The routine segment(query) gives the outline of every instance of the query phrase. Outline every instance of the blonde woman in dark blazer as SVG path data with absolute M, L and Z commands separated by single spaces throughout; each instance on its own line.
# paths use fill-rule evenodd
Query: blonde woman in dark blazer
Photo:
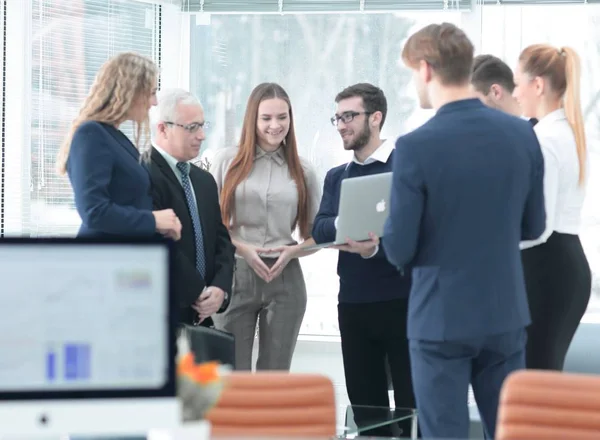
M 57 164 L 59 175 L 68 174 L 74 193 L 76 208 L 82 220 L 78 236 L 115 237 L 152 236 L 156 233 L 179 240 L 181 224 L 172 210 L 153 211 L 149 172 L 140 162 L 140 140 L 143 134 L 149 134 L 149 110 L 156 102 L 158 71 L 152 60 L 134 53 L 122 53 L 110 59 L 102 66 L 78 115 L 72 124 L 70 132 L 59 151 Z M 133 121 L 137 127 L 135 144 L 119 129 L 125 121 Z

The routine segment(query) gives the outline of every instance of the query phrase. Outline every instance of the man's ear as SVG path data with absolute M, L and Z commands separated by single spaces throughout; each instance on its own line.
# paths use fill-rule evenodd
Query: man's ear
M 418 68 L 418 72 L 420 79 L 421 80 L 423 84 L 427 84 L 432 80 L 433 74 L 433 70 L 430 64 L 425 61 L 426 60 L 421 60 L 419 63 Z
M 500 100 L 503 96 L 504 91 L 503 90 L 501 86 L 497 84 L 492 84 L 490 87 L 490 92 L 489 92 L 496 100 Z
M 157 123 L 157 133 L 163 135 L 167 134 L 166 133 L 166 125 L 163 121 Z
M 381 122 L 383 118 L 383 115 L 381 111 L 375 111 L 371 116 L 371 125 L 378 127 L 382 126 L 381 125 Z

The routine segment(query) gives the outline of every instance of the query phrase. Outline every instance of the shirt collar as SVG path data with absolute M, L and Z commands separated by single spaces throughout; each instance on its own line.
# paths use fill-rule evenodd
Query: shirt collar
M 272 152 L 267 152 L 257 145 L 255 151 L 255 156 L 254 160 L 257 160 L 263 157 L 268 158 L 272 158 L 277 164 L 281 166 L 285 163 L 285 159 L 283 149 L 283 147 L 279 147 L 276 151 Z
M 180 176 L 180 172 L 177 168 L 177 164 L 179 161 L 156 144 L 152 142 L 152 145 L 161 155 L 165 160 L 176 176 Z
M 544 129 L 547 125 L 557 121 L 566 119 L 566 115 L 563 108 L 560 108 L 548 114 L 539 120 L 535 127 L 535 130 Z
M 388 139 L 383 142 L 370 156 L 366 158 L 364 162 L 360 163 L 354 155 L 352 162 L 362 166 L 370 164 L 376 162 L 387 163 L 390 156 L 395 147 L 395 143 L 392 139 Z M 351 164 L 349 162 L 346 168 Z

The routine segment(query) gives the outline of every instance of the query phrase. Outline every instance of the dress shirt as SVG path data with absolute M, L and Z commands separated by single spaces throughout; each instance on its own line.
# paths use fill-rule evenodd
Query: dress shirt
M 389 139 L 384 141 L 370 156 L 366 158 L 364 162 L 360 162 L 354 154 L 352 162 L 359 165 L 367 165 L 376 161 L 386 163 L 390 155 L 395 147 L 395 141 Z M 349 163 L 347 167 L 351 164 Z
M 387 163 L 388 159 L 395 147 L 395 141 L 389 140 L 385 140 L 370 156 L 366 158 L 364 162 L 360 162 L 353 154 L 353 163 L 363 166 L 372 163 L 377 162 Z M 373 254 L 366 258 L 371 258 L 377 254 L 379 250 L 379 246 L 376 246 Z M 337 230 L 338 218 L 340 217 L 336 217 L 334 224 Z M 351 163 L 348 163 L 347 168 L 349 167 Z
M 282 147 L 273 152 L 267 152 L 256 146 L 253 167 L 248 177 L 236 189 L 234 205 L 230 227 L 231 238 L 262 248 L 272 248 L 297 244 L 293 237 L 294 225 L 298 212 L 298 196 L 296 184 L 289 171 Z M 309 231 L 311 231 L 314 220 L 319 208 L 321 189 L 314 168 L 306 161 L 300 158 L 305 178 L 309 209 Z M 230 165 L 238 150 L 237 146 L 218 150 L 213 159 L 210 168 L 220 192 Z
M 583 185 L 579 185 L 579 174 L 580 170 L 574 134 L 563 109 L 559 109 L 542 118 L 534 127 L 537 136 L 540 143 L 544 159 L 545 172 L 544 177 L 544 190 L 546 214 L 546 228 L 541 237 L 536 240 L 521 242 L 521 249 L 529 248 L 544 243 L 554 231 L 569 234 L 579 234 L 581 226 L 581 214 L 586 192 L 586 181 Z
M 157 145 L 153 143 L 152 145 L 163 157 L 171 169 L 181 185 L 183 185 L 181 173 L 177 167 L 178 160 Z M 189 184 L 192 190 L 192 196 L 196 204 L 197 202 L 196 197 L 193 185 L 190 178 Z M 190 165 L 193 166 L 195 165 Z

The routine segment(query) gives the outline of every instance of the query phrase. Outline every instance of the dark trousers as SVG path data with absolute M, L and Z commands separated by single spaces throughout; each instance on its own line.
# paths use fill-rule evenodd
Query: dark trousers
M 528 328 L 528 338 L 526 354 L 526 368 L 562 371 L 569 346 L 588 304 L 591 293 L 591 275 L 590 268 L 578 236 L 554 232 L 549 238 L 546 243 L 526 249 L 521 252 L 532 323 Z
M 389 301 L 370 303 L 341 303 L 337 306 L 347 393 L 352 405 L 359 405 L 389 407 L 388 386 L 388 379 L 386 371 L 386 362 L 388 362 L 394 393 L 395 408 L 416 408 L 412 385 L 407 334 L 407 321 L 408 299 L 398 299 Z M 388 426 L 364 432 L 368 435 L 391 436 L 393 432 Z M 402 430 L 402 437 L 410 437 L 411 429 L 411 419 L 399 423 L 398 427 Z M 355 419 L 360 427 L 361 411 L 354 411 Z M 365 416 L 370 417 L 367 410 Z
M 492 336 L 480 336 L 466 341 L 447 341 L 441 342 L 417 340 L 410 340 L 410 350 L 414 388 L 418 407 L 419 425 L 424 438 L 441 438 L 464 439 L 469 438 L 468 388 L 471 383 L 483 424 L 485 436 L 488 440 L 494 437 L 500 391 L 503 383 L 507 376 L 514 371 L 525 368 L 525 356 L 526 330 L 522 329 Z

